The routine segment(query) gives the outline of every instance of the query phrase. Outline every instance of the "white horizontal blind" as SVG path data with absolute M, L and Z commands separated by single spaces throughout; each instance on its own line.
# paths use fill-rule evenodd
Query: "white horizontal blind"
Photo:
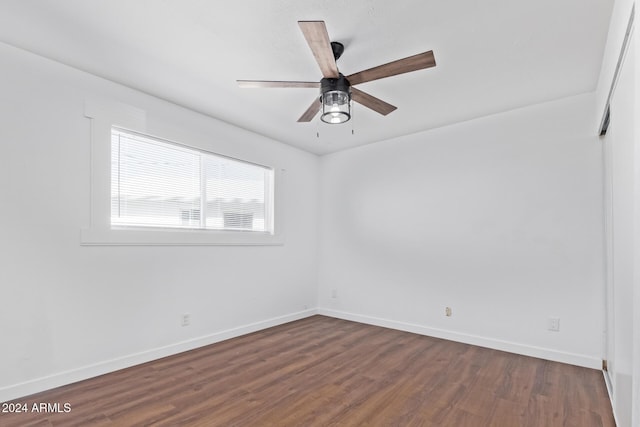
M 272 207 L 272 189 L 273 171 L 269 168 L 196 150 L 153 138 L 112 128 L 111 202 L 111 226 L 130 227 L 152 227 L 269 232 L 273 232 Z

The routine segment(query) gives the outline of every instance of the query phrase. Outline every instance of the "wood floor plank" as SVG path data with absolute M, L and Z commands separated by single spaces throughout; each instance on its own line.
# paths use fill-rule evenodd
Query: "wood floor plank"
M 379 327 L 320 316 L 304 319 L 20 399 L 14 402 L 70 402 L 72 410 L 68 413 L 0 414 L 0 423 L 3 427 L 44 426 L 288 426 L 372 425 L 441 427 L 454 426 L 590 427 L 615 425 L 602 374 L 597 371 Z

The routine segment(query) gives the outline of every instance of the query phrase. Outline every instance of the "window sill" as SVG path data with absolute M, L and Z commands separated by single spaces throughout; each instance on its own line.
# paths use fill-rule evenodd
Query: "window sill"
M 81 245 L 86 246 L 188 246 L 227 245 L 231 246 L 236 245 L 256 246 L 265 245 L 284 245 L 283 235 L 277 234 L 246 232 L 226 232 L 195 230 L 159 230 L 97 229 L 81 229 Z

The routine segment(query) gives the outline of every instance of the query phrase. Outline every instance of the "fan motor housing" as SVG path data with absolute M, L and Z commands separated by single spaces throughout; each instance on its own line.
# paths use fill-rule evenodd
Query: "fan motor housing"
M 347 78 L 342 74 L 340 73 L 338 78 L 322 78 L 320 82 L 321 85 L 320 92 L 321 95 L 329 91 L 337 91 L 346 92 L 350 94 L 350 89 L 351 85 Z

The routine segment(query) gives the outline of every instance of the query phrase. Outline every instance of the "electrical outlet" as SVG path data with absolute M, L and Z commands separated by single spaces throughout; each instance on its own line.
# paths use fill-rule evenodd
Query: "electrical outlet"
M 191 325 L 190 324 L 190 316 L 192 316 L 188 313 L 184 313 L 181 318 L 181 324 L 183 327 Z
M 337 298 L 337 289 L 332 289 L 332 290 L 331 294 L 332 298 Z
M 445 314 L 447 317 L 451 317 L 452 315 L 452 311 L 451 307 L 446 307 L 445 310 Z
M 558 332 L 560 329 L 560 318 L 554 317 L 549 317 L 548 320 L 548 330 Z

